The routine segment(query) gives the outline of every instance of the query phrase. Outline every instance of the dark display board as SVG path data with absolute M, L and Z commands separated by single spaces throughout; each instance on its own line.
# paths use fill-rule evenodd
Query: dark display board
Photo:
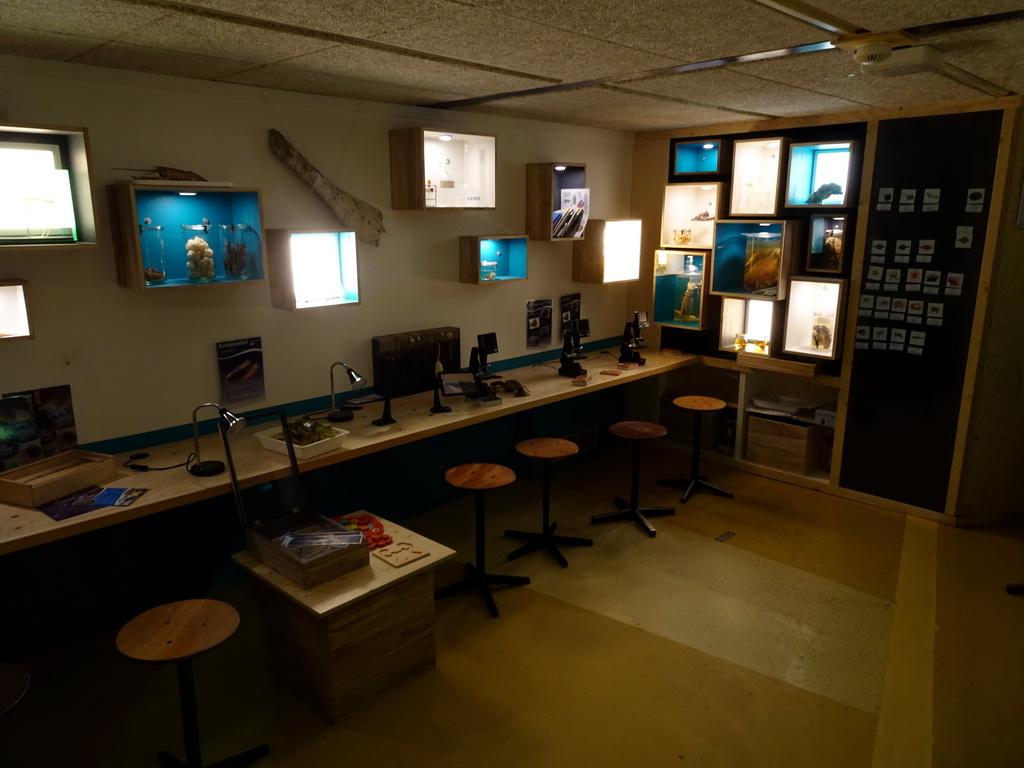
M 856 326 L 849 396 L 839 484 L 843 487 L 938 512 L 944 512 L 979 282 L 1003 112 L 989 112 L 882 121 L 879 126 L 860 292 L 853 302 L 850 322 Z
M 432 390 L 437 382 L 437 367 L 439 363 L 444 372 L 453 373 L 461 370 L 460 331 L 459 327 L 440 327 L 429 329 L 403 332 L 371 338 L 371 350 L 374 392 L 386 398 L 395 398 Z

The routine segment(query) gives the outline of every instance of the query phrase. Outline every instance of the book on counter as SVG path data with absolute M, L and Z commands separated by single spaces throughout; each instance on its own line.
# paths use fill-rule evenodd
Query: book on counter
M 620 369 L 626 370 L 635 368 L 639 367 L 639 363 L 633 362 L 621 362 L 616 365 Z
M 684 353 L 681 350 L 673 348 L 662 348 L 661 353 L 666 356 L 680 356 Z
M 621 371 L 613 369 L 604 369 L 599 372 L 603 375 L 617 376 L 621 375 Z
M 571 380 L 572 385 L 584 386 L 591 380 L 592 376 L 589 374 L 582 374 L 575 377 Z

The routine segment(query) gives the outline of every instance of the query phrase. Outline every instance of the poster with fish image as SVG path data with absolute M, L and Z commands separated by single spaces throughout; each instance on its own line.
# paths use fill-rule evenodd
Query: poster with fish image
M 265 376 L 262 345 L 260 336 L 251 338 L 220 342 L 216 344 L 218 366 L 221 384 L 221 403 L 226 405 L 265 397 Z

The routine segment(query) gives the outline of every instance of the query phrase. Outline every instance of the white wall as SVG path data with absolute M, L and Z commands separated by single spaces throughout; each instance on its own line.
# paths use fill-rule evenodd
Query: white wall
M 196 404 L 220 399 L 214 347 L 217 341 L 262 336 L 266 369 L 266 399 L 242 405 L 243 410 L 329 395 L 329 367 L 340 359 L 370 377 L 370 336 L 450 324 L 462 329 L 464 363 L 477 332 L 497 331 L 501 352 L 492 361 L 538 352 L 526 347 L 525 310 L 527 302 L 579 292 L 595 338 L 617 336 L 631 313 L 624 286 L 579 285 L 571 281 L 571 244 L 529 242 L 529 279 L 502 284 L 469 285 L 458 282 L 458 236 L 525 233 L 525 163 L 559 161 L 586 162 L 594 218 L 629 217 L 633 134 L 317 96 L 51 62 L 0 56 L 0 122 L 85 127 L 89 134 L 100 221 L 100 248 L 56 255 L 0 253 L 0 278 L 26 279 L 36 339 L 0 342 L 0 393 L 70 383 L 82 444 L 187 423 Z M 268 149 L 268 130 L 277 129 L 326 176 L 343 189 L 383 211 L 386 231 L 379 247 L 359 244 L 361 305 L 290 312 L 271 308 L 268 285 L 138 292 L 117 286 L 105 186 L 131 175 L 114 168 L 148 168 L 158 164 L 197 171 L 207 179 L 262 189 L 265 228 L 341 227 L 331 210 Z M 412 126 L 497 135 L 497 204 L 495 210 L 402 212 L 390 210 L 388 130 Z M 560 344 L 549 350 L 556 360 Z

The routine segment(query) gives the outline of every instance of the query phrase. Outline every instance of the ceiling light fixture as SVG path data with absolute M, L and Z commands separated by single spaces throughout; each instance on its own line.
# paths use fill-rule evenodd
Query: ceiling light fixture
M 441 141 L 450 141 L 453 139 L 452 135 L 448 134 L 440 134 L 437 138 Z

